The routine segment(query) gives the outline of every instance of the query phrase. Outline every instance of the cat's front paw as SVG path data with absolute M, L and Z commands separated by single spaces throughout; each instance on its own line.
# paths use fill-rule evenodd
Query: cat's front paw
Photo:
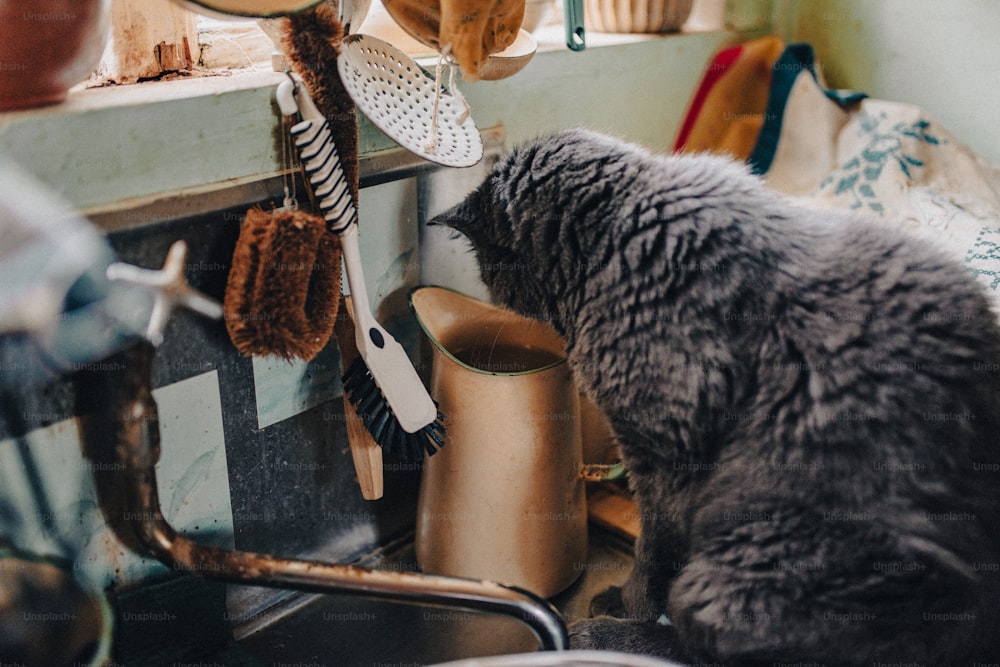
M 627 642 L 628 631 L 625 621 L 607 616 L 600 616 L 592 618 L 576 621 L 569 626 L 569 638 L 571 650 L 603 650 L 620 651 Z
M 686 662 L 691 661 L 681 649 L 676 630 L 673 626 L 602 616 L 573 622 L 569 628 L 570 648 L 576 650 L 600 650 L 654 656 Z
M 617 618 L 624 618 L 627 616 L 622 597 L 622 587 L 612 586 L 602 592 L 595 595 L 591 600 L 589 610 L 591 617 L 605 616 L 609 616 Z

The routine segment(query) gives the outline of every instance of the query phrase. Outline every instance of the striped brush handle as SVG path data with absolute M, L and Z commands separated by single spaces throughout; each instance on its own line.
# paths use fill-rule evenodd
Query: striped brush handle
M 329 230 L 339 236 L 344 234 L 350 226 L 357 224 L 357 212 L 352 200 L 352 193 L 334 145 L 328 121 L 325 118 L 321 120 L 304 120 L 292 127 L 290 132 L 299 151 L 300 158 Z
M 434 423 L 438 416 L 437 408 L 401 345 L 376 321 L 370 310 L 358 243 L 357 213 L 347 181 L 326 120 L 314 105 L 300 80 L 291 79 L 279 85 L 277 95 L 279 106 L 287 116 L 298 112 L 303 120 L 290 129 L 309 180 L 328 228 L 340 237 L 348 282 L 356 313 L 355 324 L 357 346 L 367 368 L 403 430 L 412 434 Z

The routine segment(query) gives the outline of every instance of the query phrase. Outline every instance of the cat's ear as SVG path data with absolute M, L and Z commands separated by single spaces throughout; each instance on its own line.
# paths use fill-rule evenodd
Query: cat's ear
M 427 224 L 434 226 L 445 226 L 457 230 L 474 240 L 478 236 L 476 229 L 481 221 L 484 213 L 482 202 L 484 196 L 481 187 L 477 189 L 467 196 L 465 200 L 431 219 Z
M 467 203 L 464 201 L 437 215 L 428 221 L 426 225 L 433 226 L 443 226 L 462 231 L 466 225 L 466 213 Z

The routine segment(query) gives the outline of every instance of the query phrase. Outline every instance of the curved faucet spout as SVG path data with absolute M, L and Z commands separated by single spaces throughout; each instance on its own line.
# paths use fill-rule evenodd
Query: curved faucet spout
M 566 626 L 557 610 L 545 600 L 525 590 L 492 582 L 401 572 L 372 570 L 346 565 L 275 557 L 271 555 L 207 547 L 177 533 L 161 513 L 155 469 L 160 446 L 156 404 L 151 394 L 151 372 L 154 347 L 148 343 L 141 343 L 120 353 L 122 363 L 109 366 L 126 370 L 119 372 L 80 373 L 76 394 L 85 400 L 78 412 L 85 454 L 99 465 L 94 466 L 101 507 L 107 521 L 121 540 L 132 548 L 157 559 L 174 569 L 211 579 L 234 583 L 319 593 L 333 593 L 378 598 L 393 602 L 455 607 L 510 616 L 528 625 L 539 639 L 542 650 L 566 650 L 569 646 Z

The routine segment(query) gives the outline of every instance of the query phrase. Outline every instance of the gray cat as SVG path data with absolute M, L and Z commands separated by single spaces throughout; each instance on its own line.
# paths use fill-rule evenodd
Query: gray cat
M 937 666 L 996 662 L 1000 652 L 1000 331 L 983 292 L 963 267 L 927 245 L 850 214 L 799 209 L 768 190 L 740 164 L 713 156 L 658 156 L 591 132 L 570 129 L 513 150 L 463 203 L 435 219 L 469 237 L 493 300 L 523 314 L 549 321 L 565 336 L 570 364 L 582 389 L 610 416 L 643 520 L 633 571 L 622 590 L 611 589 L 592 601 L 593 617 L 570 626 L 575 648 L 609 649 L 732 666 L 791 664 L 857 665 L 902 664 Z

